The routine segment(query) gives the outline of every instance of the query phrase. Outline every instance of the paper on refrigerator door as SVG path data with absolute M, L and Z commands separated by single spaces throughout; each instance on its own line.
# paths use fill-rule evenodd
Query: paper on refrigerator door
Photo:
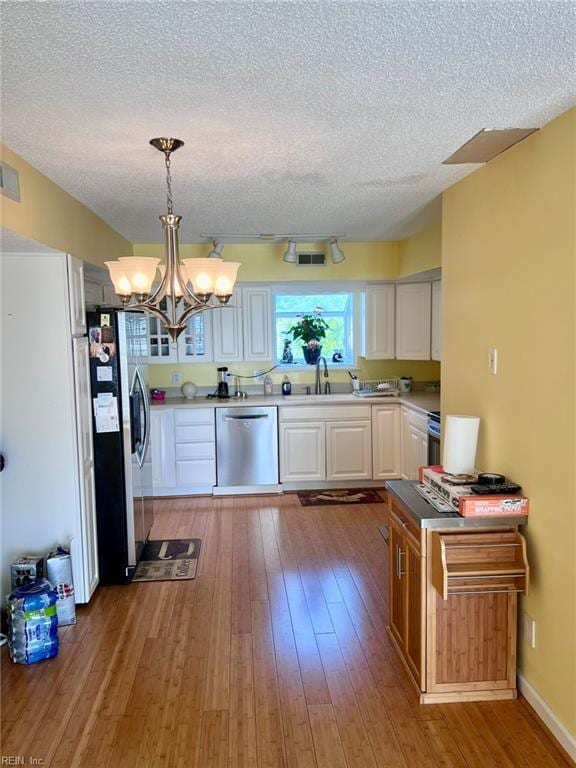
M 96 433 L 119 432 L 118 402 L 116 397 L 109 393 L 102 393 L 93 399 L 94 412 L 96 429 Z

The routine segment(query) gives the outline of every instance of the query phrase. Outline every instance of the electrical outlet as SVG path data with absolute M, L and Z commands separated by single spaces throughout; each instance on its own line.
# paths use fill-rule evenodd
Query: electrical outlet
M 171 374 L 171 384 L 177 386 L 181 384 L 181 375 L 180 373 L 176 371 L 172 371 Z
M 490 374 L 495 375 L 497 374 L 497 362 L 498 354 L 496 348 L 489 348 L 488 353 L 488 369 Z
M 526 643 L 532 648 L 536 648 L 536 624 L 535 620 L 526 613 L 524 615 L 524 635 Z
M 253 372 L 254 380 L 257 381 L 262 381 L 263 377 L 263 372 L 257 369 L 254 369 Z

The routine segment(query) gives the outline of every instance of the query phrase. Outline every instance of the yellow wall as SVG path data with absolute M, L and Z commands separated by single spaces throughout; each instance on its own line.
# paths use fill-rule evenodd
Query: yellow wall
M 570 731 L 576 735 L 576 505 L 575 482 L 575 298 L 576 256 L 574 226 L 575 216 L 576 108 L 444 192 L 442 234 L 443 306 L 442 414 L 467 413 L 482 417 L 477 465 L 484 470 L 501 472 L 521 483 L 532 504 L 527 529 L 532 577 L 530 592 L 522 606 L 536 621 L 537 648 L 531 650 L 520 636 L 520 670 Z M 498 348 L 498 375 L 487 373 L 488 347 Z
M 4 196 L 0 197 L 1 226 L 58 250 L 70 253 L 79 258 L 101 265 L 106 260 L 132 254 L 132 244 L 81 203 L 67 193 L 5 146 L 0 145 L 0 156 L 3 161 L 18 171 L 20 187 L 20 203 Z
M 440 381 L 440 364 L 433 361 L 377 361 L 373 360 L 367 361 L 359 358 L 359 369 L 353 369 L 360 379 L 383 378 L 402 376 L 411 376 L 417 381 Z M 215 386 L 217 365 L 204 363 L 173 365 L 163 364 L 150 366 L 150 386 L 160 388 L 172 387 L 171 374 L 174 370 L 180 373 L 182 382 L 191 381 L 200 386 Z M 231 372 L 250 376 L 257 370 L 265 370 L 275 364 L 271 361 L 267 363 L 256 363 L 246 364 L 228 363 Z M 301 390 L 301 385 L 309 384 L 315 379 L 315 370 L 311 365 L 310 370 L 301 372 L 287 372 L 296 393 Z M 330 382 L 351 382 L 346 371 L 330 371 Z M 286 371 L 275 371 L 270 374 L 273 380 L 275 392 L 279 389 Z M 243 380 L 243 385 L 255 385 L 255 381 Z
M 442 222 L 437 222 L 399 243 L 400 258 L 399 263 L 399 276 L 403 277 L 440 267 L 442 263 Z
M 238 273 L 238 282 L 283 281 L 367 280 L 378 280 L 393 279 L 398 276 L 399 264 L 399 244 L 395 242 L 368 242 L 364 243 L 342 243 L 341 247 L 346 256 L 346 261 L 333 265 L 329 258 L 326 267 L 299 267 L 283 262 L 282 255 L 286 249 L 286 244 L 230 244 L 225 246 L 223 253 L 224 260 L 239 261 L 242 265 Z M 205 244 L 184 244 L 180 246 L 181 258 L 190 258 L 207 255 L 211 247 Z M 163 259 L 163 246 L 156 244 L 134 244 L 134 255 L 145 256 L 154 256 Z M 326 244 L 299 244 L 299 250 L 320 251 L 326 249 Z

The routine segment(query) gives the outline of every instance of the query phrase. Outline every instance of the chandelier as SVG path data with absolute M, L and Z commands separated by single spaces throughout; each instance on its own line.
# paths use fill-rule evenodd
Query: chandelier
M 160 259 L 148 257 L 122 257 L 115 261 L 106 262 L 116 293 L 123 305 L 129 310 L 143 310 L 156 317 L 162 322 L 174 342 L 185 329 L 187 320 L 197 314 L 226 305 L 231 297 L 240 263 L 223 261 L 218 250 L 213 250 L 208 258 L 179 259 L 178 229 L 182 217 L 173 213 L 171 165 L 171 154 L 185 144 L 178 138 L 154 138 L 149 143 L 165 155 L 167 198 L 167 213 L 159 216 L 164 232 L 166 261 L 165 265 L 160 265 Z M 161 274 L 161 280 L 156 290 L 152 292 L 152 287 L 158 268 Z M 164 298 L 168 299 L 165 312 L 159 307 Z M 219 303 L 209 303 L 213 295 Z

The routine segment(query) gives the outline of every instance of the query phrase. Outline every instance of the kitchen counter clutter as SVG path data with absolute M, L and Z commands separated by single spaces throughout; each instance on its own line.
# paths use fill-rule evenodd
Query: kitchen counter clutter
M 393 397 L 358 398 L 350 393 L 327 395 L 255 396 L 242 399 L 173 398 L 154 402 L 151 409 L 151 440 L 154 496 L 213 494 L 233 491 L 217 481 L 217 455 L 216 414 L 222 407 L 231 410 L 271 407 L 278 418 L 279 452 L 279 484 L 276 491 L 351 486 L 381 486 L 384 480 L 404 477 L 414 480 L 419 466 L 427 463 L 426 413 L 439 407 L 439 394 L 422 392 Z M 270 492 L 269 483 L 267 488 L 256 485 L 234 486 L 234 493 Z M 255 454 L 251 460 L 259 461 Z
M 421 703 L 508 699 L 516 697 L 516 646 L 517 594 L 527 592 L 529 577 L 525 540 L 517 528 L 527 520 L 522 517 L 461 518 L 457 513 L 438 513 L 419 495 L 410 482 L 391 481 L 386 484 L 389 492 L 388 524 L 389 566 L 389 631 L 401 658 L 419 690 Z
M 189 399 L 181 397 L 169 397 L 160 401 L 151 401 L 152 409 L 165 408 L 204 408 L 208 406 L 221 407 L 270 406 L 284 406 L 321 403 L 327 403 L 335 405 L 344 404 L 377 404 L 381 405 L 393 403 L 402 404 L 411 409 L 426 414 L 432 410 L 440 410 L 440 394 L 435 392 L 413 392 L 391 397 L 377 396 L 373 397 L 359 398 L 350 393 L 337 393 L 325 395 L 292 394 L 288 396 L 276 395 L 250 395 L 246 398 L 210 399 L 202 395 Z

